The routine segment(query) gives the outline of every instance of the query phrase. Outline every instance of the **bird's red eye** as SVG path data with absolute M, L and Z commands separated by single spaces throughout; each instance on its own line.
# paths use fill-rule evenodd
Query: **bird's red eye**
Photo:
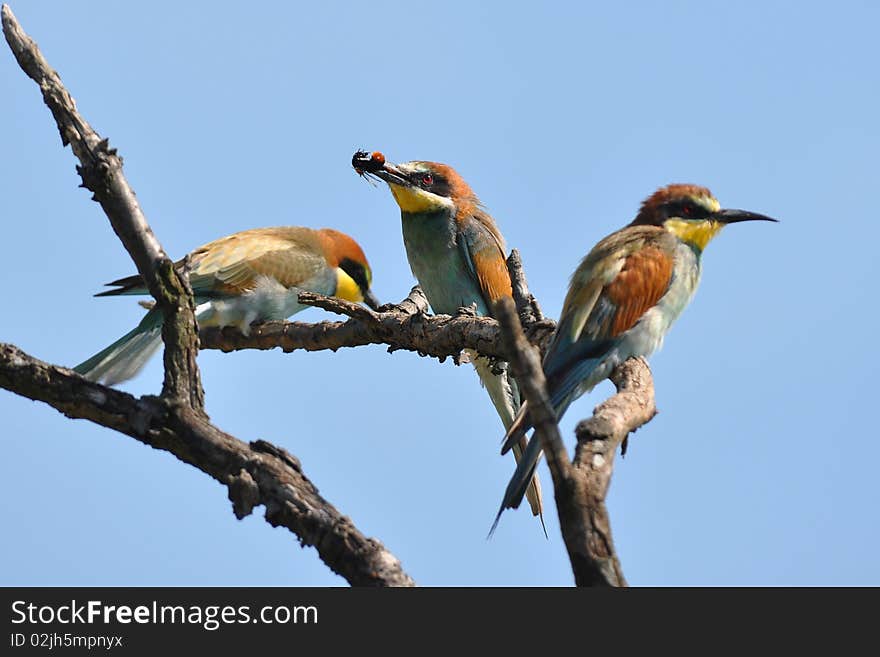
M 422 181 L 424 185 L 429 185 L 433 184 L 433 178 L 432 174 L 428 173 L 424 173 L 422 177 Z

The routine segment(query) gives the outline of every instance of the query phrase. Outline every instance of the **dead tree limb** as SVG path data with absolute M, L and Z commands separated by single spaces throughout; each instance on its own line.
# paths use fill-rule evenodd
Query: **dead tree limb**
M 585 542 L 572 558 L 572 563 L 576 558 L 581 564 L 582 580 L 586 583 L 594 582 L 625 583 L 619 561 L 614 549 L 609 518 L 605 500 L 610 484 L 616 450 L 624 445 L 629 435 L 651 420 L 657 414 L 652 375 L 647 362 L 642 358 L 633 358 L 626 361 L 613 370 L 610 378 L 617 388 L 617 393 L 596 407 L 592 417 L 579 423 L 575 431 L 578 442 L 575 452 L 573 474 L 578 503 L 586 508 L 585 512 L 571 515 L 567 522 Z
M 656 412 L 652 379 L 646 362 L 642 359 L 631 359 L 616 368 L 611 377 L 619 393 L 595 408 L 593 417 L 580 423 L 577 430 L 578 442 L 574 463 L 569 459 L 560 434 L 554 410 L 550 403 L 537 349 L 527 341 L 521 328 L 512 302 L 498 303 L 496 308 L 511 364 L 521 390 L 528 403 L 534 434 L 531 440 L 540 440 L 552 477 L 559 521 L 577 586 L 627 586 L 614 546 L 605 499 L 610 484 L 615 450 L 631 433 L 650 420 Z
M 264 441 L 244 442 L 214 427 L 204 415 L 183 404 L 161 397 L 135 397 L 127 393 L 86 380 L 70 370 L 40 361 L 12 345 L 0 343 L 0 387 L 30 399 L 46 403 L 70 418 L 85 419 L 132 437 L 149 446 L 172 453 L 183 462 L 193 465 L 227 487 L 235 515 L 240 519 L 250 514 L 256 505 L 266 506 L 265 519 L 273 526 L 283 526 L 295 534 L 303 546 L 315 546 L 323 562 L 353 586 L 411 586 L 415 583 L 402 569 L 400 562 L 380 542 L 363 535 L 352 522 L 319 494 L 317 489 L 304 474 L 298 460 L 283 449 Z
M 165 372 L 163 395 L 187 403 L 198 412 L 204 412 L 204 395 L 196 362 L 198 339 L 194 321 L 192 296 L 153 233 L 122 170 L 122 159 L 79 113 L 74 100 L 64 86 L 59 76 L 44 58 L 37 45 L 23 30 L 7 4 L 2 6 L 2 22 L 4 35 L 22 70 L 39 86 L 45 103 L 54 117 L 64 145 L 69 145 L 81 164 L 76 168 L 82 180 L 81 186 L 93 192 L 93 199 L 100 204 L 165 317 L 162 333 L 165 346 Z
M 41 362 L 12 345 L 0 344 L 0 386 L 17 394 L 49 404 L 71 418 L 81 418 L 114 429 L 158 449 L 166 450 L 227 486 L 236 516 L 242 519 L 258 504 L 265 505 L 267 523 L 288 527 L 304 545 L 315 545 L 323 562 L 354 585 L 412 586 L 414 582 L 402 569 L 400 562 L 377 541 L 363 536 L 352 523 L 323 498 L 303 473 L 297 460 L 282 449 L 260 440 L 247 444 L 211 425 L 204 411 L 204 397 L 196 357 L 199 347 L 191 292 L 184 277 L 179 276 L 151 229 L 122 171 L 122 159 L 79 114 L 74 101 L 31 38 L 22 29 L 9 7 L 2 5 L 2 31 L 21 68 L 40 87 L 45 102 L 55 118 L 64 146 L 69 144 L 80 163 L 81 184 L 93 192 L 164 315 L 165 375 L 161 397 L 137 397 L 88 381 L 70 370 Z
M 511 277 L 513 299 L 523 328 L 527 336 L 534 325 L 546 321 L 536 298 L 529 291 L 520 254 L 517 249 L 513 249 L 507 261 L 508 270 Z M 533 344 L 536 340 L 530 340 Z
M 300 300 L 351 318 L 344 322 L 322 322 L 311 324 L 297 322 L 277 321 L 254 324 L 246 337 L 236 327 L 210 328 L 201 330 L 201 348 L 206 349 L 220 349 L 225 351 L 280 348 L 286 352 L 297 350 L 319 351 L 378 344 L 387 345 L 389 351 L 408 350 L 443 361 L 447 358 L 457 359 L 463 349 L 473 349 L 486 356 L 504 357 L 497 323 L 493 318 L 475 316 L 464 312 L 453 316 L 428 314 L 428 303 L 421 290 L 416 286 L 400 304 L 385 306 L 377 312 L 342 300 L 306 293 L 300 295 Z M 531 342 L 542 345 L 548 341 L 556 325 L 548 319 L 530 323 L 526 334 Z

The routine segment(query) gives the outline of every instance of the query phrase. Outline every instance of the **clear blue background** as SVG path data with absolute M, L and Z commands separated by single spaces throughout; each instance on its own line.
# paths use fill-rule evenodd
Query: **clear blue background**
M 392 160 L 433 159 L 456 165 L 497 219 L 510 245 L 521 249 L 532 289 L 549 315 L 558 316 L 570 272 L 597 240 L 628 222 L 647 193 L 668 182 L 704 183 L 726 204 L 778 216 L 783 223 L 732 226 L 707 249 L 702 289 L 653 361 L 660 415 L 632 439 L 628 457 L 618 460 L 609 500 L 616 544 L 629 582 L 636 585 L 879 584 L 877 385 L 878 165 L 878 9 L 875 3 L 422 3 L 63 3 L 30 1 L 11 6 L 65 82 L 86 118 L 125 156 L 125 170 L 157 235 L 174 258 L 218 236 L 252 227 L 285 224 L 338 227 L 359 239 L 374 266 L 376 294 L 384 301 L 400 300 L 414 283 L 402 247 L 398 211 L 388 191 L 359 180 L 348 164 L 355 148 L 380 149 Z M 295 453 L 327 499 L 392 550 L 419 583 L 429 585 L 569 585 L 572 581 L 544 468 L 550 541 L 526 511 L 505 514 L 493 541 L 485 538 L 513 464 L 497 454 L 502 428 L 472 370 L 374 346 L 331 353 L 204 353 L 199 356 L 212 420 L 241 439 L 268 439 Z M 2 443 L 0 585 L 343 585 L 285 530 L 271 529 L 258 512 L 239 523 L 218 483 L 169 455 L 9 393 L 0 392 L 0 439 Z M 103 283 L 134 270 L 98 205 L 90 201 L 33 82 L 24 76 L 3 44 L 0 57 L 3 128 L 0 132 L 4 299 L 0 337 L 49 362 L 73 365 L 127 331 L 143 312 L 130 300 L 91 298 Z M 561 424 L 571 444 L 574 424 L 610 392 L 608 383 L 574 405 Z M 155 393 L 162 383 L 159 357 L 125 390 Z M 329 316 L 311 309 L 297 318 L 316 322 Z

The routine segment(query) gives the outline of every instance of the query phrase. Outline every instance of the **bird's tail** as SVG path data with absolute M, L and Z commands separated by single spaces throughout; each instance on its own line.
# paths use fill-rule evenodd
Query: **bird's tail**
M 557 420 L 563 416 L 574 399 L 584 391 L 591 390 L 596 380 L 588 388 L 584 388 L 586 380 L 600 372 L 599 380 L 608 375 L 611 366 L 607 350 L 616 345 L 612 342 L 610 347 L 606 345 L 597 357 L 584 359 L 571 368 L 563 372 L 564 376 L 548 377 L 548 386 L 549 400 L 554 410 Z M 505 491 L 502 503 L 490 532 L 494 531 L 504 510 L 510 508 L 517 508 L 520 504 L 543 453 L 539 438 L 533 434 L 522 453 L 522 457 L 518 461 L 517 467 Z M 522 448 L 527 433 L 533 426 L 528 413 L 528 402 L 522 404 L 517 415 L 511 423 L 504 438 L 501 453 Z
M 528 442 L 522 456 L 518 461 L 516 469 L 505 491 L 501 506 L 497 514 L 489 534 L 494 531 L 504 510 L 510 508 L 518 508 L 529 487 L 529 482 L 536 478 L 535 471 L 543 453 L 537 436 L 533 436 Z M 523 435 L 522 440 L 526 440 Z
M 494 531 L 504 510 L 510 508 L 518 508 L 524 495 L 527 491 L 528 484 L 535 471 L 543 453 L 539 438 L 534 433 L 527 443 L 518 462 L 517 467 L 505 491 L 501 506 L 493 524 L 490 534 Z M 520 408 L 518 413 L 508 429 L 503 441 L 501 453 L 504 454 L 511 450 L 522 449 L 523 444 L 526 440 L 526 434 L 533 427 L 528 412 L 528 402 L 524 402 Z M 571 394 L 559 400 L 555 410 L 557 418 L 561 418 L 574 398 L 575 394 Z M 551 395 L 551 404 L 553 399 Z
M 473 357 L 474 366 L 496 409 L 506 430 L 510 430 L 520 409 L 520 396 L 516 382 L 506 368 L 506 363 L 501 365 L 505 369 L 499 374 L 493 373 L 493 364 L 487 359 L 483 357 Z M 540 482 L 536 475 L 528 481 L 524 492 L 529 502 L 533 515 L 539 516 L 543 527 L 543 503 Z M 519 468 L 527 442 L 523 433 L 521 439 L 511 446 Z M 546 535 L 546 526 L 544 530 Z
M 103 382 L 110 386 L 132 378 L 138 373 L 161 344 L 161 332 L 163 317 L 159 309 L 153 308 L 148 312 L 137 326 L 112 344 L 72 369 L 89 380 Z
M 518 445 L 523 445 L 526 439 L 526 435 L 531 426 L 528 414 L 528 402 L 524 401 L 520 407 L 513 421 L 506 427 L 507 431 L 503 439 L 502 444 L 501 454 L 505 454 L 512 449 L 515 450 Z

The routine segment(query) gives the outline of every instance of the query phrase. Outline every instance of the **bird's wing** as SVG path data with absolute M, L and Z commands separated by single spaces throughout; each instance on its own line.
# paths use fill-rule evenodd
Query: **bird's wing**
M 558 417 L 564 412 L 565 401 L 581 380 L 576 378 L 582 368 L 591 366 L 590 355 L 594 359 L 609 349 L 612 342 L 610 337 L 604 339 L 595 331 L 595 327 L 604 323 L 610 307 L 605 303 L 598 303 L 605 288 L 622 270 L 625 259 L 637 245 L 622 249 L 614 247 L 610 242 L 613 235 L 596 245 L 582 261 L 572 276 L 568 291 L 556 330 L 544 358 L 543 365 L 551 400 Z M 525 402 L 505 436 L 502 449 L 503 454 L 524 437 L 532 426 Z M 536 444 L 531 451 L 533 468 L 539 455 Z M 518 470 L 516 480 L 521 484 L 526 472 Z M 593 330 L 585 332 L 589 325 Z
M 657 303 L 667 290 L 672 278 L 674 245 L 668 233 L 648 227 L 613 234 L 598 244 L 584 259 L 573 276 L 554 338 L 545 356 L 544 367 L 550 400 L 558 417 L 566 410 L 581 383 L 598 367 L 623 334 L 635 325 L 647 311 Z M 532 438 L 506 490 L 496 522 L 504 509 L 518 506 L 541 454 L 540 443 Z M 502 454 L 518 443 L 531 427 L 527 405 L 523 405 L 505 437 Z
M 459 229 L 459 239 L 458 244 L 463 260 L 477 282 L 487 310 L 492 314 L 494 302 L 503 297 L 510 297 L 512 293 L 511 281 L 507 267 L 503 240 L 492 218 L 480 208 L 464 219 L 457 218 Z
M 279 227 L 248 230 L 221 238 L 198 248 L 189 255 L 190 283 L 194 293 L 200 297 L 234 296 L 253 289 L 261 276 L 273 278 L 286 287 L 298 286 L 317 274 L 326 264 L 322 248 L 314 232 L 309 229 L 294 227 Z M 139 274 L 108 283 L 119 288 L 100 293 L 97 297 L 124 294 L 145 294 L 147 291 Z M 180 270 L 184 267 L 185 259 L 175 263 Z
M 99 297 L 123 295 L 144 295 L 149 293 L 140 275 L 136 274 L 115 280 L 106 284 L 109 287 L 113 287 L 117 288 L 97 293 L 93 296 Z
M 623 334 L 637 323 L 646 312 L 656 304 L 668 289 L 673 273 L 673 249 L 664 234 L 638 230 L 623 235 L 615 234 L 599 243 L 583 261 L 573 276 L 555 337 L 545 357 L 544 368 L 553 402 L 559 408 L 597 365 Z
M 494 314 L 494 303 L 500 298 L 512 296 L 512 287 L 506 263 L 504 243 L 496 224 L 489 214 L 478 207 L 463 220 L 457 218 L 460 238 L 458 243 L 464 262 L 477 283 L 486 308 L 490 314 Z M 517 383 L 507 370 L 495 376 L 485 360 L 478 359 L 474 363 L 478 373 L 506 427 L 512 422 L 520 407 L 520 396 Z M 540 482 L 537 476 L 532 477 L 530 472 L 529 480 L 524 483 L 523 490 L 527 496 L 533 515 L 540 516 L 543 525 L 543 506 Z M 523 437 L 514 447 L 514 454 L 518 463 L 527 444 Z
M 286 288 L 300 285 L 318 273 L 327 264 L 324 255 L 311 231 L 304 232 L 292 229 L 257 229 L 219 239 L 195 250 L 190 257 L 190 282 L 194 292 L 209 295 L 236 295 L 254 289 L 260 276 L 274 278 Z

